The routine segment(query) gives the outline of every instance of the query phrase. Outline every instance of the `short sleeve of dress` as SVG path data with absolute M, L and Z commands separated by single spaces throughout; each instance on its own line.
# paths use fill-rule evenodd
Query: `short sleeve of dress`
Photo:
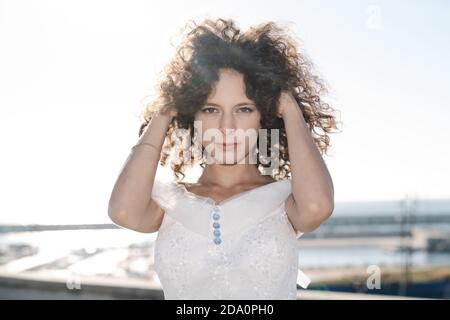
M 300 231 L 297 230 L 296 233 L 296 238 L 299 239 L 304 233 Z
M 177 188 L 173 182 L 168 182 L 155 178 L 152 190 L 151 197 L 164 211 L 168 211 L 174 208 L 176 201 L 176 196 Z

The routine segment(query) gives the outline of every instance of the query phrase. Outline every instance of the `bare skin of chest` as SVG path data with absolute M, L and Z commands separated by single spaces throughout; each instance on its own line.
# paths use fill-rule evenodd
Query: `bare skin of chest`
M 188 192 L 201 197 L 205 197 L 213 199 L 217 203 L 219 203 L 245 192 L 264 185 L 276 181 L 270 177 L 264 180 L 264 182 L 260 182 L 256 184 L 235 187 L 229 190 L 223 188 L 219 188 L 207 187 L 199 185 L 187 183 L 181 183 L 185 188 Z

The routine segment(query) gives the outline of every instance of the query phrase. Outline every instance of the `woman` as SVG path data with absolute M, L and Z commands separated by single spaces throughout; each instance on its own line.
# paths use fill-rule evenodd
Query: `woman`
M 311 280 L 298 269 L 298 237 L 314 230 L 331 215 L 334 205 L 333 182 L 319 151 L 326 152 L 329 142 L 327 134 L 335 125 L 334 117 L 324 111 L 332 110 L 320 97 L 326 88 L 311 71 L 311 64 L 298 50 L 296 41 L 282 28 L 271 22 L 255 26 L 243 34 L 231 19 L 206 19 L 198 24 L 190 20 L 175 56 L 167 66 L 157 87 L 158 97 L 144 109 L 139 141 L 133 148 L 114 186 L 108 208 L 109 217 L 120 226 L 140 232 L 158 232 L 155 247 L 155 268 L 167 299 L 297 299 L 296 279 L 305 289 Z M 165 182 L 155 179 L 158 162 L 165 166 L 170 155 L 175 181 Z M 203 171 L 196 183 L 182 184 L 185 169 L 199 163 Z M 262 135 L 264 128 L 276 134 Z M 326 133 L 320 135 L 315 132 L 316 126 Z M 272 148 L 263 150 L 264 143 Z

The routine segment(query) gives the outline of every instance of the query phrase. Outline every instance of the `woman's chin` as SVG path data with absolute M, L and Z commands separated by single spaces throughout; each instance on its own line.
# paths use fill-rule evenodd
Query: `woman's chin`
M 209 160 L 208 164 L 232 165 L 242 164 L 246 164 L 249 162 L 245 160 L 246 156 L 244 155 L 238 156 L 236 159 L 236 154 L 231 154 L 231 155 L 227 153 L 228 154 L 224 154 L 221 156 L 216 156 L 212 155 Z

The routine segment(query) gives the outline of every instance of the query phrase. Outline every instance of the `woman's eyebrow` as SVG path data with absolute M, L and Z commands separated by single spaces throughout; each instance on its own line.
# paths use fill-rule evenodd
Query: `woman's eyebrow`
M 254 105 L 254 103 L 250 102 L 242 102 L 237 104 L 233 107 L 236 107 L 246 105 Z M 219 104 L 211 102 L 207 102 L 207 103 L 204 104 L 207 105 L 213 105 L 211 106 L 223 107 Z

